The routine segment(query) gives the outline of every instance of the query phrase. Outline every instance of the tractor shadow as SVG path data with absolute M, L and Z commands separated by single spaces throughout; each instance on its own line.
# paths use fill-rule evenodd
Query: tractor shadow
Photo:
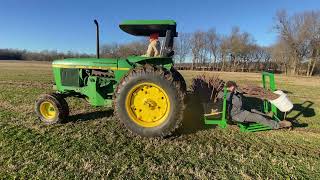
M 184 113 L 184 118 L 182 124 L 177 133 L 180 134 L 191 134 L 204 130 L 213 129 L 217 127 L 217 125 L 206 125 L 203 118 L 204 116 L 204 108 L 202 103 L 198 96 L 194 94 L 190 93 L 187 96 L 187 102 L 186 107 Z M 261 99 L 253 97 L 244 97 L 243 100 L 243 105 L 245 110 L 255 109 L 261 111 L 263 106 L 263 102 Z M 229 124 L 233 124 L 233 122 L 228 122 Z
M 111 117 L 113 114 L 113 110 L 111 109 L 107 109 L 109 110 L 102 110 L 98 111 L 90 112 L 81 113 L 69 116 L 68 119 L 64 120 L 63 123 L 76 122 L 82 122 L 87 121 L 94 120 L 106 117 Z
M 197 133 L 195 132 L 211 129 L 218 127 L 214 125 L 206 125 L 203 120 L 204 110 L 203 106 L 200 100 L 197 96 L 190 93 L 187 97 L 187 101 L 186 106 L 184 113 L 184 118 L 182 122 L 182 125 L 177 132 L 177 135 L 190 134 Z M 302 116 L 305 117 L 311 117 L 316 116 L 315 111 L 312 107 L 314 103 L 310 101 L 306 101 L 300 104 L 295 102 L 292 110 L 287 114 L 286 120 L 291 121 L 294 128 L 301 128 L 309 126 L 307 123 L 300 123 L 298 119 Z M 263 100 L 255 97 L 243 96 L 243 105 L 244 109 L 249 111 L 254 109 L 262 112 L 263 108 Z M 283 119 L 285 113 L 279 112 L 279 117 Z M 294 113 L 293 112 L 297 112 L 293 116 L 289 116 Z
M 192 134 L 203 130 L 212 129 L 216 127 L 215 125 L 206 125 L 203 120 L 204 110 L 203 106 L 200 100 L 196 95 L 189 93 L 188 95 L 187 93 L 186 107 L 184 111 L 184 116 L 181 127 L 178 129 L 177 134 L 183 135 L 184 134 Z
M 178 133 L 181 134 L 190 134 L 195 133 L 199 131 L 216 128 L 218 126 L 214 125 L 206 125 L 204 122 L 203 118 L 204 112 L 204 108 L 202 103 L 198 96 L 195 95 L 191 93 L 187 95 L 187 103 L 186 108 L 184 113 L 184 117 L 181 128 L 179 129 Z M 248 110 L 255 109 L 261 111 L 263 107 L 263 102 L 261 99 L 253 97 L 244 97 L 243 99 L 243 103 L 244 109 Z M 233 122 L 228 122 L 229 124 L 233 124 Z

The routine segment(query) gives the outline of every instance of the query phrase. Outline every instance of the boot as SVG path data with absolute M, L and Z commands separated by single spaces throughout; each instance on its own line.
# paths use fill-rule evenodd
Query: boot
M 286 120 L 283 120 L 279 122 L 279 129 L 284 128 L 288 128 L 292 126 L 292 123 L 291 122 Z

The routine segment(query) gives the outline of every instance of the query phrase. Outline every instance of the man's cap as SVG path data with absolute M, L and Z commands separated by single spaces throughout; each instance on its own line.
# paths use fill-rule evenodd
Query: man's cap
M 228 87 L 228 88 L 233 86 L 236 87 L 237 87 L 237 84 L 233 81 L 229 81 L 226 83 L 226 87 Z

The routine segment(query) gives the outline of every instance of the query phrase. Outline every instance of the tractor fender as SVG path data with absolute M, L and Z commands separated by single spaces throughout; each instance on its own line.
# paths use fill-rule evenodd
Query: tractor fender
M 171 67 L 173 65 L 173 61 L 172 58 L 164 57 L 154 57 L 138 56 L 129 56 L 127 59 L 128 62 L 134 64 L 138 64 L 143 65 L 147 64 L 158 65 L 167 65 Z

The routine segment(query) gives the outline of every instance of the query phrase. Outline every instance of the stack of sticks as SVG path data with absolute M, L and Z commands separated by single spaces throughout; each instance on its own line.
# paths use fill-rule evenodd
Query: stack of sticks
M 199 97 L 201 102 L 216 102 L 218 97 L 219 92 L 223 91 L 223 88 L 225 84 L 226 83 L 217 76 L 208 76 L 204 74 L 203 75 L 199 75 L 193 78 L 191 87 L 194 93 Z M 245 85 L 247 86 L 243 86 L 236 88 L 241 92 L 247 95 L 248 96 L 256 97 L 262 99 L 273 100 L 278 99 L 279 95 L 274 93 L 271 91 L 258 86 L 250 85 Z
M 240 91 L 241 91 L 249 96 L 257 97 L 257 98 L 270 100 L 274 100 L 278 98 L 279 96 L 280 95 L 276 94 L 269 90 L 267 90 L 263 88 L 258 86 L 248 85 L 247 86 L 241 87 L 239 87 Z
M 219 77 L 217 76 L 206 76 L 204 73 L 203 75 L 199 75 L 193 78 L 191 87 L 194 93 L 198 95 L 198 96 L 202 102 L 207 102 L 212 101 L 216 102 L 217 98 L 219 92 L 222 91 L 225 83 L 223 80 L 219 79 Z

